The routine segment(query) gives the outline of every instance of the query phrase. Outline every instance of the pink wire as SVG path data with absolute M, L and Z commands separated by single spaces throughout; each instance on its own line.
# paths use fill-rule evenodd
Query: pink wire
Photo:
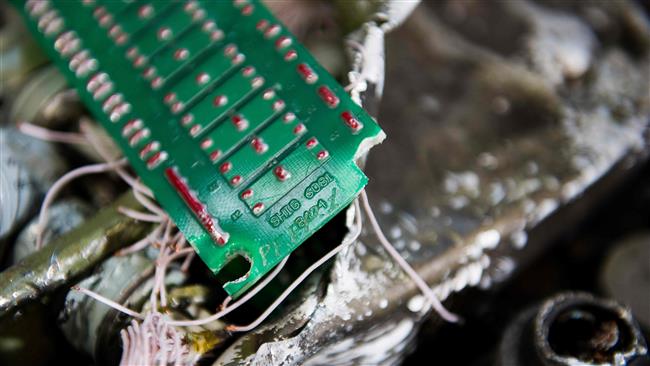
M 355 200 L 356 230 L 351 236 L 346 237 L 342 243 L 322 257 L 301 274 L 256 320 L 249 324 L 244 326 L 230 325 L 225 328 L 228 330 L 234 332 L 245 332 L 253 329 L 263 322 L 289 295 L 297 287 L 314 271 L 345 248 L 356 241 L 360 234 L 362 225 L 360 216 L 358 200 Z
M 88 296 L 89 296 L 102 303 L 114 309 L 124 313 L 132 317 L 140 319 L 144 319 L 144 316 L 141 314 L 115 302 L 97 293 L 85 288 L 78 286 L 71 286 L 72 290 L 83 293 Z
M 71 144 L 90 144 L 83 135 L 78 133 L 65 132 L 52 130 L 27 122 L 22 122 L 18 124 L 18 130 L 24 134 L 39 139 L 52 142 Z
M 166 321 L 168 325 L 175 326 L 182 326 L 184 327 L 205 325 L 217 320 L 226 315 L 245 303 L 263 289 L 267 284 L 273 280 L 282 269 L 290 257 L 287 256 L 276 266 L 274 270 L 265 277 L 263 281 L 262 281 L 231 306 L 221 310 L 218 312 L 208 317 L 200 319 L 184 321 L 168 320 Z
M 164 221 L 166 217 L 159 216 L 157 215 L 144 213 L 136 210 L 131 209 L 126 207 L 120 206 L 117 211 L 126 216 L 134 219 L 140 221 L 155 223 L 160 223 Z
M 459 317 L 445 309 L 437 297 L 433 292 L 429 286 L 400 254 L 388 240 L 385 236 L 378 223 L 371 207 L 366 193 L 364 188 L 360 195 L 366 213 L 377 237 L 382 245 L 395 261 L 407 274 L 415 283 L 431 304 L 436 311 L 441 317 L 449 322 L 459 322 Z
M 113 160 L 109 153 L 102 144 L 91 128 L 89 122 L 83 119 L 80 121 L 80 128 L 83 135 L 87 138 L 89 143 L 104 160 L 109 161 Z M 153 197 L 152 191 L 129 174 L 123 169 L 117 169 L 116 172 L 123 180 L 135 190 L 137 190 L 149 197 Z
M 65 174 L 54 183 L 48 191 L 42 204 L 40 209 L 37 227 L 37 235 L 36 246 L 39 250 L 42 246 L 43 235 L 47 219 L 47 212 L 55 197 L 65 185 L 75 179 L 85 175 L 102 173 L 113 170 L 118 166 L 126 164 L 126 160 L 122 159 L 112 163 L 102 163 L 83 166 L 73 170 Z
M 121 256 L 136 252 L 145 248 L 153 242 L 156 237 L 162 232 L 164 224 L 160 224 L 150 233 L 144 238 L 133 244 L 128 247 L 122 249 L 117 252 L 117 255 Z

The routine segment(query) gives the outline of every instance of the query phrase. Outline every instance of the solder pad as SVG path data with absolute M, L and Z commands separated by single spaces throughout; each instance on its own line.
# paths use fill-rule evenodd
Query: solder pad
M 259 1 L 125 1 L 105 0 L 75 1 L 31 0 L 25 2 L 15 1 L 22 10 L 32 31 L 78 92 L 85 104 L 122 149 L 134 169 L 210 269 L 217 274 L 234 256 L 244 256 L 252 265 L 243 278 L 225 284 L 224 289 L 233 296 L 238 296 L 353 200 L 368 180 L 354 162 L 355 157 L 384 138 L 384 133 Z

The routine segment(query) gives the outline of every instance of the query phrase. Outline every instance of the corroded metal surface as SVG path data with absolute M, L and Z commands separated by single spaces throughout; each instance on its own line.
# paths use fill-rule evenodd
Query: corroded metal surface
M 650 361 L 647 356 L 648 351 L 641 329 L 635 321 L 630 310 L 612 300 L 596 298 L 591 294 L 580 292 L 562 292 L 520 313 L 508 327 L 500 343 L 495 365 L 565 366 L 576 365 L 586 366 L 609 365 L 642 365 Z
M 421 5 L 403 27 L 387 38 L 387 79 L 379 120 L 390 139 L 368 157 L 369 197 L 389 238 L 443 299 L 472 286 L 488 288 L 506 280 L 558 234 L 567 231 L 594 202 L 648 158 L 650 113 L 648 41 L 650 33 L 647 21 L 634 15 L 638 9 L 631 2 L 604 3 L 552 2 L 548 4 L 502 1 L 493 8 L 492 3 L 452 1 Z M 216 363 L 301 364 L 397 363 L 430 308 L 413 285 L 380 249 L 372 231 L 366 230 L 357 244 L 339 257 L 321 282 L 313 283 L 299 307 L 291 307 L 273 323 L 240 338 Z M 595 14 L 605 18 L 606 30 L 583 14 Z M 608 31 L 626 29 L 616 36 Z

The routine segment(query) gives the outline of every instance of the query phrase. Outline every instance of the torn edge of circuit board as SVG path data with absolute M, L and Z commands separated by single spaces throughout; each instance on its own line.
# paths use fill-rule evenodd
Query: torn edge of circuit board
M 291 128 L 274 133 L 277 137 L 281 132 L 293 136 L 281 149 L 291 145 L 299 146 L 306 151 L 305 157 L 312 158 L 319 163 L 298 175 L 305 179 L 327 164 L 339 174 L 354 173 L 363 178 L 350 183 L 344 199 L 328 211 L 328 215 L 299 236 L 272 260 L 260 256 L 262 249 L 250 251 L 228 245 L 233 225 L 227 221 L 228 216 L 211 213 L 213 201 L 206 200 L 174 157 L 174 148 L 157 137 L 154 125 L 148 126 L 145 118 L 133 117 L 134 106 L 126 90 L 117 90 L 119 84 L 104 70 L 89 48 L 83 47 L 82 38 L 72 29 L 66 29 L 64 19 L 48 1 L 27 0 L 25 9 L 35 22 L 38 29 L 44 36 L 53 39 L 54 50 L 74 77 L 79 90 L 100 107 L 102 116 L 97 117 L 119 133 L 112 133 L 139 174 L 158 171 L 209 236 L 211 241 L 225 250 L 221 258 L 244 251 L 252 265 L 248 273 L 239 279 L 225 284 L 224 288 L 233 296 L 238 295 L 267 272 L 280 260 L 338 212 L 347 206 L 365 185 L 365 177 L 358 169 L 351 171 L 338 161 L 336 165 L 331 162 L 330 151 L 317 138 L 306 133 L 308 128 L 291 112 L 286 112 L 289 103 L 279 99 L 271 88 L 263 92 L 261 100 L 271 101 L 272 115 L 282 119 L 283 125 Z M 255 28 L 273 47 L 306 85 L 313 89 L 322 103 L 322 113 L 330 113 L 354 135 L 361 136 L 352 155 L 346 155 L 349 165 L 353 165 L 355 160 L 384 139 L 385 135 L 360 108 L 352 108 L 341 88 L 330 83 L 331 77 L 308 56 L 300 55 L 303 51 L 272 17 L 257 21 Z M 179 63 L 176 68 L 152 67 L 142 48 L 127 47 L 126 56 L 150 84 L 151 90 L 165 90 L 163 101 L 191 138 L 201 138 L 199 146 L 213 164 L 217 166 L 225 185 L 245 203 L 255 217 L 259 217 L 274 204 L 280 202 L 280 197 L 269 203 L 251 201 L 253 183 L 258 184 L 258 180 L 243 184 L 247 177 L 233 169 L 232 158 L 235 154 L 213 149 L 216 141 L 206 138 L 205 128 L 196 116 L 187 112 L 190 106 L 181 94 L 165 91 L 166 75 L 172 75 L 182 67 L 186 67 L 192 51 L 181 47 L 171 51 L 170 57 Z M 233 124 L 224 123 L 219 126 L 229 126 L 237 134 L 237 144 L 241 149 L 248 144 L 256 154 L 265 154 L 270 150 L 268 142 L 252 131 L 254 120 L 245 118 L 240 112 L 227 114 L 235 110 L 226 97 L 206 89 L 208 84 L 216 83 L 208 73 L 197 70 L 190 99 L 202 98 Z M 246 57 L 234 44 L 226 44 L 223 50 L 228 67 L 242 72 L 227 75 L 241 75 L 243 83 L 250 84 L 251 90 L 260 90 L 265 81 L 252 66 L 246 66 Z M 116 46 L 128 46 L 130 33 L 123 29 L 105 6 L 96 6 L 92 14 Z M 224 40 L 224 32 L 209 18 L 199 2 L 191 1 L 183 5 L 184 10 L 213 43 Z M 261 182 L 267 175 L 271 181 L 286 182 L 293 172 L 284 163 L 292 154 L 279 158 L 278 149 L 274 158 L 275 164 L 256 178 Z M 172 7 L 154 3 L 138 5 L 137 15 L 143 22 L 157 16 L 156 6 L 166 9 Z M 251 17 L 258 2 L 235 0 L 233 3 L 243 17 Z M 155 34 L 155 42 L 173 41 L 174 31 L 168 27 L 160 27 Z M 217 262 L 204 251 L 198 253 L 215 272 L 228 260 Z M 292 186 L 283 188 L 284 196 L 297 192 L 302 180 L 291 181 Z M 95 6 L 95 1 L 81 1 L 86 6 Z M 364 131 L 364 122 L 371 125 L 369 134 Z M 212 119 L 211 126 L 215 127 L 218 117 Z M 266 183 L 265 190 L 271 190 L 274 186 Z M 258 262 L 258 258 L 264 262 L 264 269 Z M 187 227 L 178 226 L 186 234 Z M 158 54 L 163 54 L 157 44 Z M 191 243 L 197 248 L 197 240 Z

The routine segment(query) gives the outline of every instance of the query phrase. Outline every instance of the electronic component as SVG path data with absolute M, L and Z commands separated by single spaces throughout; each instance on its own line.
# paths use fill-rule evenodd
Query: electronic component
M 259 1 L 193 1 L 187 2 L 91 0 L 67 1 L 30 0 L 25 2 L 15 1 L 25 14 L 29 25 L 89 108 L 121 148 L 135 170 L 211 270 L 217 272 L 236 256 L 244 256 L 251 264 L 249 272 L 241 278 L 223 285 L 228 294 L 238 296 L 353 200 L 368 180 L 354 163 L 354 159 L 385 137 L 380 128 L 346 93 Z

